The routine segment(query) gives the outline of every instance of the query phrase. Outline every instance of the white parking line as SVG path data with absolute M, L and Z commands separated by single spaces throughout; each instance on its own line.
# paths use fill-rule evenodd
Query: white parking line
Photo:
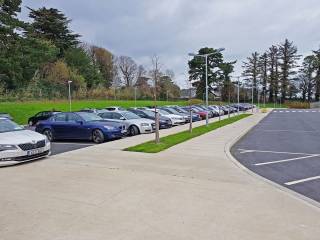
M 301 157 L 294 158 L 281 160 L 267 162 L 255 164 L 253 165 L 257 166 L 261 166 L 275 164 L 287 162 L 295 161 L 309 158 L 318 157 L 320 156 L 320 154 L 316 155 L 312 155 Z
M 282 154 L 299 155 L 307 155 L 309 156 L 320 155 L 320 154 L 316 154 L 304 153 L 291 152 L 287 152 L 271 151 L 258 150 L 244 149 L 237 149 L 241 152 L 239 153 L 250 153 L 254 152 L 263 153 L 269 153 Z
M 285 183 L 285 185 L 290 186 L 295 185 L 300 183 L 309 182 L 307 181 L 312 181 L 320 179 L 320 176 L 315 176 L 317 177 L 312 177 L 299 180 Z

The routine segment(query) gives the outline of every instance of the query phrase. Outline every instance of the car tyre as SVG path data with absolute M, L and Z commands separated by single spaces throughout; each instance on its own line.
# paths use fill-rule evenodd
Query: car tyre
M 138 127 L 136 126 L 130 126 L 129 131 L 129 135 L 132 136 L 138 135 L 140 133 Z
M 94 143 L 100 144 L 104 142 L 105 140 L 105 139 L 104 135 L 102 131 L 98 129 L 95 129 L 92 134 L 92 139 Z
M 46 129 L 43 131 L 43 135 L 45 135 L 50 142 L 53 142 L 54 140 L 54 138 L 52 130 L 48 129 Z

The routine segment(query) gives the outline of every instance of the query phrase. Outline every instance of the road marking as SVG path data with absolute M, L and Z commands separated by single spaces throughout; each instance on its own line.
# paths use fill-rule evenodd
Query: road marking
M 263 153 L 270 153 L 281 154 L 298 155 L 307 155 L 309 156 L 320 155 L 320 154 L 316 154 L 304 153 L 291 152 L 287 152 L 271 151 L 260 150 L 244 149 L 237 149 L 241 152 L 239 153 L 250 153 L 254 152 Z
M 299 180 L 285 183 L 285 185 L 290 186 L 295 185 L 301 183 L 312 181 L 320 179 L 320 176 L 315 176 L 317 177 L 312 177 Z
M 288 113 L 290 113 L 290 111 L 285 111 Z
M 294 158 L 281 160 L 275 161 L 261 163 L 255 164 L 253 165 L 257 166 L 261 166 L 275 164 L 281 163 L 294 161 L 310 158 L 319 157 L 320 155 L 320 154 L 316 154 L 318 155 L 312 155 L 301 157 Z
M 294 132 L 301 133 L 299 132 L 304 133 L 304 132 L 307 133 L 311 133 L 320 132 L 318 131 L 313 131 L 297 130 L 276 130 L 278 129 L 272 130 L 262 130 L 256 129 L 256 131 L 271 132 Z

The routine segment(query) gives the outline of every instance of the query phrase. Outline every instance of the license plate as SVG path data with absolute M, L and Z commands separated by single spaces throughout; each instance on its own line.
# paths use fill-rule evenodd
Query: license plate
M 31 150 L 27 151 L 27 155 L 30 156 L 38 154 L 43 152 L 43 150 L 41 149 L 33 149 L 35 150 Z

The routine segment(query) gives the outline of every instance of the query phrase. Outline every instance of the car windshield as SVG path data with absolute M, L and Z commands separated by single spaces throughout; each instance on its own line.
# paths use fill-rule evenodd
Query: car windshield
M 142 118 L 137 115 L 131 112 L 127 111 L 123 112 L 122 111 L 122 115 L 128 120 L 135 119 L 137 119 Z
M 93 113 L 83 112 L 78 112 L 78 115 L 82 118 L 83 118 L 84 121 L 89 122 L 95 121 L 99 121 L 104 120 L 101 117 Z
M 171 113 L 179 115 L 180 113 L 176 110 L 172 108 L 171 108 L 169 109 L 168 109 Z
M 0 119 L 0 133 L 16 131 L 20 131 L 25 129 L 14 122 L 10 120 L 6 119 Z
M 162 115 L 169 115 L 170 113 L 162 109 L 158 109 L 158 112 Z
M 145 110 L 142 112 L 144 113 L 148 116 L 151 117 L 155 117 L 155 113 L 151 111 Z

